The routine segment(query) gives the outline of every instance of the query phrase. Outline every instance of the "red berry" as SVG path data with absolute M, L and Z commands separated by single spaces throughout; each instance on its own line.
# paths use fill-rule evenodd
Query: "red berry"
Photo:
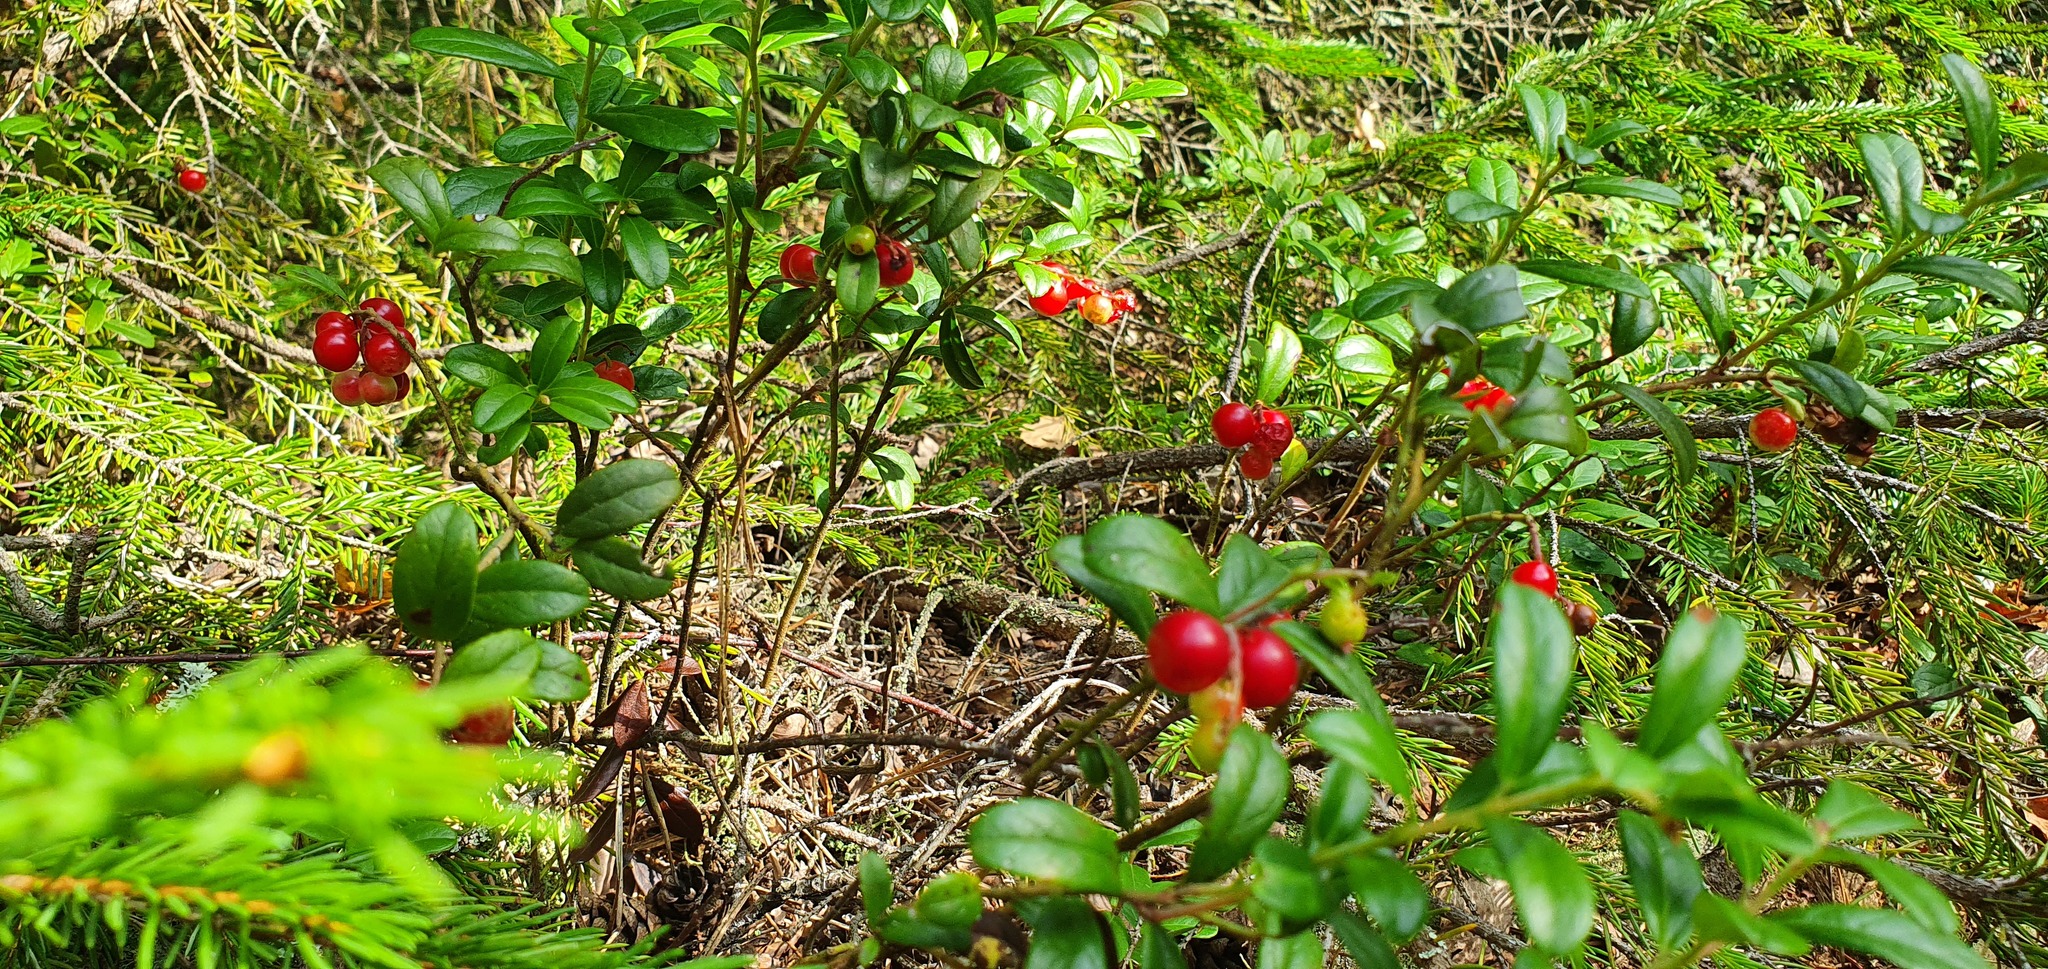
M 401 309 L 394 301 L 381 297 L 372 297 L 362 301 L 358 306 L 358 310 L 380 319 L 395 327 L 404 327 L 405 317 Z
M 506 744 L 511 738 L 515 721 L 515 712 L 509 703 L 473 713 L 463 719 L 448 735 L 454 742 L 465 744 L 494 746 Z
M 908 282 L 915 273 L 915 260 L 911 248 L 903 242 L 892 239 L 881 239 L 874 249 L 879 262 L 880 285 L 891 288 L 901 286 Z
M 392 403 L 398 399 L 398 389 L 394 376 L 371 372 L 363 372 L 358 382 L 361 402 L 368 405 L 382 405 Z
M 1230 666 L 1231 644 L 1229 633 L 1219 621 L 1201 612 L 1183 609 L 1165 616 L 1154 626 L 1147 643 L 1150 666 L 1155 679 L 1161 686 L 1178 693 L 1192 693 L 1212 684 L 1224 676 Z
M 1520 564 L 1512 571 L 1511 580 L 1515 583 L 1534 589 L 1551 598 L 1556 598 L 1559 586 L 1558 575 L 1551 565 L 1541 560 L 1531 560 Z
M 1258 448 L 1254 447 L 1239 454 L 1238 461 L 1240 470 L 1248 480 L 1264 480 L 1270 476 L 1273 470 L 1275 461 L 1273 456 Z
M 1067 284 L 1067 290 L 1070 296 L 1075 299 L 1086 300 L 1100 292 L 1100 285 L 1098 281 L 1087 277 L 1069 276 Z
M 1278 635 L 1264 628 L 1253 628 L 1239 634 L 1242 696 L 1246 708 L 1261 709 L 1278 706 L 1286 702 L 1297 686 L 1299 671 L 1297 658 L 1292 648 Z
M 1034 310 L 1047 317 L 1056 317 L 1064 313 L 1072 302 L 1067 293 L 1067 283 L 1062 280 L 1055 280 L 1046 292 L 1030 298 L 1030 304 Z
M 331 379 L 330 388 L 333 395 L 340 404 L 352 407 L 361 405 L 364 401 L 360 384 L 361 372 L 356 370 L 346 370 L 337 374 Z
M 1277 410 L 1265 409 L 1261 411 L 1253 445 L 1254 449 L 1264 453 L 1269 459 L 1276 459 L 1283 454 L 1294 438 L 1294 427 L 1286 414 Z
M 180 187 L 191 193 L 198 193 L 203 191 L 209 183 L 209 176 L 203 171 L 190 168 L 183 168 L 178 171 L 176 178 Z
M 316 362 L 328 371 L 339 372 L 348 370 L 357 364 L 361 351 L 355 332 L 349 329 L 329 329 L 316 336 L 312 349 Z
M 781 275 L 797 285 L 806 286 L 814 285 L 820 280 L 816 264 L 820 251 L 808 244 L 796 243 L 788 246 L 781 254 L 779 264 Z
M 358 328 L 357 321 L 348 314 L 335 311 L 330 311 L 323 314 L 316 319 L 315 328 L 316 337 L 333 330 L 345 330 L 353 336 Z
M 1099 326 L 1105 326 L 1115 322 L 1119 315 L 1112 300 L 1106 295 L 1097 292 L 1087 296 L 1081 301 L 1080 314 L 1089 323 Z
M 1477 400 L 1466 404 L 1468 410 L 1496 413 L 1512 408 L 1517 400 L 1504 389 L 1493 387 Z
M 390 376 L 404 372 L 411 363 L 412 355 L 407 345 L 411 343 L 410 334 L 403 330 L 398 331 L 407 338 L 403 341 L 387 332 L 373 329 L 364 340 L 362 346 L 362 357 L 365 368 L 373 373 Z
M 1137 307 L 1137 297 L 1133 291 L 1127 288 L 1117 290 L 1109 294 L 1114 306 L 1120 315 L 1134 311 Z
M 1247 404 L 1232 401 L 1221 406 L 1212 415 L 1211 428 L 1216 441 L 1225 448 L 1236 449 L 1252 442 L 1257 432 L 1259 419 L 1256 411 Z
M 396 395 L 392 402 L 399 402 L 405 400 L 409 395 L 413 384 L 408 374 L 400 373 L 392 377 L 396 388 Z
M 635 389 L 635 378 L 632 369 L 625 363 L 614 360 L 603 360 L 594 365 L 593 370 L 596 376 L 620 386 L 630 392 Z
M 1483 397 L 1496 388 L 1485 377 L 1477 377 L 1465 383 L 1452 397 L 1462 402 L 1468 411 L 1476 408 Z
M 1796 441 L 1798 430 L 1797 422 L 1784 410 L 1779 408 L 1770 408 L 1757 413 L 1750 422 L 1749 435 L 1753 444 L 1764 451 L 1781 452 L 1791 447 Z
M 1214 683 L 1189 695 L 1188 700 L 1190 711 L 1199 722 L 1224 722 L 1233 726 L 1241 719 L 1244 706 L 1243 700 L 1235 681 L 1220 679 Z
M 1565 606 L 1566 615 L 1574 630 L 1575 635 L 1580 636 L 1588 635 L 1596 629 L 1600 618 L 1598 612 L 1590 606 L 1582 603 L 1572 602 Z

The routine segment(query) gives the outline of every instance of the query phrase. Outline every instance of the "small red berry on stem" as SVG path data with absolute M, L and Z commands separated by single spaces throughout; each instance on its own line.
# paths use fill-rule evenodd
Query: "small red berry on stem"
M 785 248 L 780 257 L 779 264 L 781 275 L 795 284 L 802 286 L 816 285 L 820 279 L 816 263 L 821 251 L 811 246 L 803 243 L 795 243 Z
M 371 316 L 380 319 L 394 327 L 404 327 L 406 320 L 402 310 L 394 301 L 381 297 L 370 297 L 359 303 L 358 310 Z
M 1549 563 L 1539 560 L 1531 560 L 1519 564 L 1512 572 L 1511 579 L 1514 583 L 1526 586 L 1552 598 L 1556 598 L 1559 586 L 1559 578 L 1555 570 Z
M 630 392 L 635 389 L 635 377 L 631 368 L 625 363 L 614 360 L 603 360 L 592 366 L 595 376 L 614 383 Z
M 1294 428 L 1286 413 L 1273 409 L 1265 409 L 1261 411 L 1253 446 L 1255 450 L 1263 453 L 1270 459 L 1277 459 L 1294 439 Z
M 401 373 L 392 377 L 396 388 L 396 394 L 392 402 L 403 402 L 409 395 L 413 384 L 408 374 Z
M 177 184 L 187 192 L 196 194 L 205 190 L 209 182 L 209 177 L 206 172 L 191 168 L 181 168 L 176 175 Z
M 1111 298 L 1098 292 L 1087 296 L 1081 301 L 1080 316 L 1090 323 L 1099 326 L 1105 326 L 1115 322 L 1119 315 Z
M 1225 448 L 1236 449 L 1250 443 L 1254 439 L 1258 426 L 1258 413 L 1246 403 L 1230 402 L 1219 407 L 1212 415 L 1211 428 L 1216 441 Z
M 399 396 L 397 383 L 393 376 L 374 372 L 366 372 L 361 374 L 357 385 L 359 389 L 362 403 L 375 406 L 379 406 L 395 402 Z
M 1764 451 L 1781 452 L 1787 450 L 1797 441 L 1798 423 L 1782 408 L 1770 408 L 1757 413 L 1750 422 L 1749 435 L 1753 444 Z
M 1255 447 L 1240 453 L 1238 460 L 1240 472 L 1249 480 L 1264 480 L 1270 476 L 1273 470 L 1275 461 L 1273 457 L 1261 449 Z
M 1047 317 L 1056 317 L 1064 313 L 1073 301 L 1069 295 L 1067 283 L 1064 279 L 1056 279 L 1045 292 L 1031 297 L 1029 301 L 1034 310 Z
M 915 261 L 913 252 L 907 244 L 893 239 L 883 239 L 874 247 L 879 263 L 879 281 L 883 287 L 894 288 L 909 282 L 915 272 Z
M 405 371 L 410 365 L 412 358 L 410 345 L 413 341 L 410 333 L 403 330 L 397 331 L 403 336 L 403 340 L 378 327 L 373 327 L 362 343 L 361 354 L 365 368 L 374 373 L 387 376 L 394 376 Z
M 1069 276 L 1067 282 L 1067 290 L 1070 296 L 1075 299 L 1085 300 L 1100 293 L 1100 285 L 1097 281 L 1087 277 L 1075 276 Z
M 348 314 L 334 311 L 324 313 L 315 320 L 315 333 L 317 337 L 334 330 L 345 330 L 353 336 L 358 328 L 357 321 Z
M 1246 708 L 1263 709 L 1281 705 L 1290 697 L 1298 683 L 1298 660 L 1292 648 L 1277 634 L 1263 628 L 1242 631 L 1239 636 L 1242 699 Z
M 1150 633 L 1147 642 L 1149 663 L 1155 680 L 1167 689 L 1184 695 L 1211 686 L 1229 670 L 1231 650 L 1230 634 L 1219 621 L 1201 612 L 1183 609 L 1161 618 Z
M 352 407 L 362 405 L 364 401 L 360 384 L 361 372 L 356 370 L 345 370 L 331 378 L 330 388 L 333 395 L 340 404 Z
M 1137 297 L 1133 291 L 1127 288 L 1117 290 L 1109 294 L 1113 304 L 1119 315 L 1127 314 L 1134 311 L 1137 307 Z
M 334 372 L 346 371 L 356 366 L 361 353 L 356 334 L 352 329 L 333 328 L 323 331 L 316 336 L 312 349 L 316 362 L 325 369 Z

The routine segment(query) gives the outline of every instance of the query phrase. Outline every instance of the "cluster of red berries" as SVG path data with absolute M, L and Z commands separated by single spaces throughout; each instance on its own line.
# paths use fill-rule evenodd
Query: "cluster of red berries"
M 1769 452 L 1781 452 L 1787 450 L 1795 443 L 1798 432 L 1798 423 L 1788 412 L 1780 408 L 1770 408 L 1757 413 L 1750 422 L 1749 435 L 1753 444 L 1760 449 Z
M 870 226 L 856 225 L 847 229 L 840 239 L 847 254 L 860 257 L 872 254 L 877 258 L 879 281 L 884 288 L 895 288 L 907 284 L 916 273 L 915 251 L 907 244 L 897 239 L 880 236 Z M 823 253 L 815 247 L 802 243 L 794 243 L 784 249 L 779 260 L 780 275 L 794 284 L 801 286 L 814 286 L 822 280 L 816 262 Z
M 1274 464 L 1287 450 L 1294 439 L 1295 431 L 1290 419 L 1283 411 L 1267 408 L 1255 408 L 1239 401 L 1221 405 L 1212 415 L 1211 427 L 1215 440 L 1225 448 L 1233 450 L 1249 446 L 1238 458 L 1239 468 L 1247 479 L 1264 480 L 1271 474 Z
M 326 312 L 316 320 L 312 349 L 316 362 L 335 374 L 330 384 L 335 399 L 347 406 L 390 404 L 407 398 L 412 385 L 407 371 L 412 363 L 417 342 L 405 325 L 403 311 L 392 301 L 379 296 L 363 300 L 354 313 Z
M 1057 277 L 1045 292 L 1031 297 L 1029 302 L 1035 310 L 1047 317 L 1058 317 L 1078 303 L 1080 315 L 1091 324 L 1102 326 L 1112 325 L 1137 308 L 1136 294 L 1127 288 L 1105 293 L 1097 280 L 1077 275 L 1059 263 L 1047 261 L 1039 264 Z
M 1482 377 L 1476 377 L 1465 384 L 1452 396 L 1461 402 L 1468 412 L 1484 410 L 1490 413 L 1497 413 L 1512 408 L 1516 402 L 1516 397 Z
M 1161 618 L 1148 637 L 1148 661 L 1155 680 L 1166 689 L 1189 695 L 1189 706 L 1197 722 L 1190 749 L 1199 765 L 1213 769 L 1245 709 L 1274 708 L 1286 702 L 1299 683 L 1299 664 L 1293 649 L 1267 626 L 1285 616 L 1275 616 L 1256 626 L 1233 628 L 1202 612 L 1182 609 Z

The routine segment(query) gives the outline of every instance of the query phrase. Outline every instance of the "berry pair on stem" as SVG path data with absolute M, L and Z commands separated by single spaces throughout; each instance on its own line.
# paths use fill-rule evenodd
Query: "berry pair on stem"
M 1511 581 L 1535 590 L 1554 600 L 1558 600 L 1559 578 L 1554 568 L 1547 562 L 1540 560 L 1531 560 L 1518 564 L 1511 574 Z M 1560 601 L 1560 606 L 1573 628 L 1576 635 L 1584 636 L 1590 633 L 1598 626 L 1599 613 L 1589 605 L 1574 601 Z
M 1136 294 L 1131 289 L 1119 289 L 1105 294 L 1096 280 L 1077 275 L 1059 263 L 1048 261 L 1039 264 L 1057 277 L 1045 292 L 1032 296 L 1029 301 L 1035 310 L 1047 317 L 1058 317 L 1078 303 L 1082 319 L 1098 326 L 1112 325 L 1137 308 Z
M 1155 679 L 1168 690 L 1191 695 L 1211 687 L 1230 674 L 1235 651 L 1238 673 L 1234 683 L 1244 705 L 1257 709 L 1279 706 L 1291 695 L 1298 681 L 1298 663 L 1292 648 L 1274 632 L 1262 626 L 1233 629 L 1205 613 L 1183 609 L 1160 619 L 1148 639 L 1148 658 Z
M 1189 695 L 1189 706 L 1197 721 L 1189 751 L 1198 766 L 1213 771 L 1244 710 L 1279 706 L 1289 698 L 1299 682 L 1298 660 L 1289 644 L 1265 625 L 1233 628 L 1202 612 L 1182 609 L 1161 618 L 1148 637 L 1148 661 L 1155 680 L 1168 690 Z
M 407 373 L 416 351 L 416 340 L 406 327 L 403 311 L 391 300 L 374 296 L 361 302 L 355 313 L 326 312 L 316 320 L 312 349 L 316 362 L 335 374 L 330 387 L 336 399 L 347 406 L 390 404 L 404 399 L 410 393 L 411 381 Z
M 878 236 L 872 227 L 861 225 L 848 228 L 842 237 L 842 244 L 848 254 L 858 257 L 873 254 L 878 261 L 879 281 L 883 287 L 894 288 L 907 284 L 914 277 L 916 269 L 915 254 L 909 245 L 899 240 Z M 822 280 L 817 263 L 822 251 L 805 243 L 793 243 L 784 249 L 778 262 L 781 276 L 797 286 L 815 286 Z
M 1283 411 L 1267 408 L 1258 408 L 1239 402 L 1230 402 L 1221 406 L 1212 414 L 1211 427 L 1215 440 L 1221 445 L 1232 450 L 1249 446 L 1239 457 L 1239 469 L 1250 480 L 1263 480 L 1270 476 L 1275 462 L 1284 454 L 1294 439 L 1295 431 L 1290 419 Z

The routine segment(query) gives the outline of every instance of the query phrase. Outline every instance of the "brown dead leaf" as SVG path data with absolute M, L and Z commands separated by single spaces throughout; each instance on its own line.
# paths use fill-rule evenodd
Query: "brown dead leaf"
M 2048 796 L 2037 796 L 2027 800 L 2027 812 L 2028 820 L 2036 835 L 2044 841 L 2048 841 Z
M 1063 450 L 1079 438 L 1079 433 L 1064 417 L 1050 415 L 1042 418 L 1020 432 L 1020 438 L 1026 446 L 1043 450 Z
M 649 704 L 644 680 L 636 680 L 621 697 L 613 729 L 614 742 L 622 749 L 629 750 L 636 748 L 645 737 L 652 724 L 652 713 Z

